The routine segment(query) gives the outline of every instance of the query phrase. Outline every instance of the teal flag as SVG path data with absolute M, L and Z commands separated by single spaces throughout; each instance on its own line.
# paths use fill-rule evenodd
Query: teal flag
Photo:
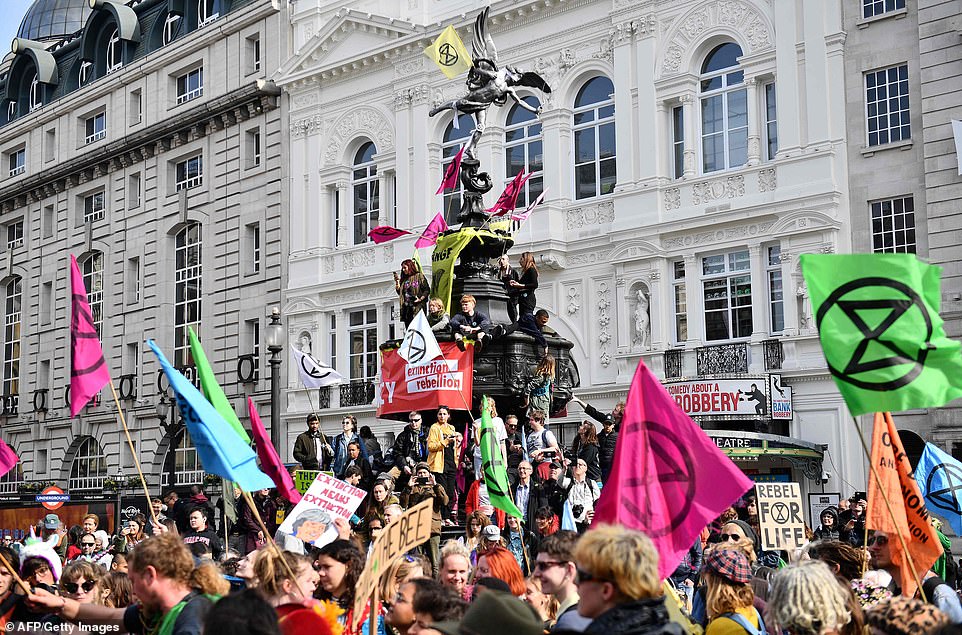
M 173 368 L 152 339 L 146 342 L 157 357 L 172 389 L 201 463 L 205 471 L 236 483 L 243 491 L 250 492 L 275 487 L 271 478 L 258 469 L 254 451 L 238 435 L 233 433 L 229 425 L 196 388 L 179 372 Z
M 932 444 L 928 442 L 914 472 L 915 479 L 923 495 L 927 509 L 945 519 L 957 535 L 962 535 L 962 506 L 959 499 L 959 494 L 962 489 L 962 463 Z
M 509 515 L 519 518 L 523 516 L 511 498 L 506 469 L 497 439 L 496 431 L 491 419 L 488 399 L 485 395 L 482 400 L 482 408 L 480 436 L 480 442 L 482 461 L 482 470 L 490 502 L 495 507 L 502 510 Z
M 962 396 L 962 356 L 959 343 L 946 337 L 940 315 L 940 268 L 921 262 L 912 254 L 805 255 L 801 256 L 802 269 L 812 303 L 813 313 L 828 367 L 853 416 L 868 413 L 938 407 Z

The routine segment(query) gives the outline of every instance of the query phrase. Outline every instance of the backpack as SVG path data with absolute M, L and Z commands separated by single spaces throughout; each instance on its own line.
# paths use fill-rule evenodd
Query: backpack
M 745 617 L 738 613 L 731 612 L 722 614 L 718 617 L 725 617 L 735 622 L 745 630 L 748 635 L 764 635 L 766 632 L 766 628 L 762 618 L 757 609 L 753 609 L 758 620 L 759 627 L 755 628 Z

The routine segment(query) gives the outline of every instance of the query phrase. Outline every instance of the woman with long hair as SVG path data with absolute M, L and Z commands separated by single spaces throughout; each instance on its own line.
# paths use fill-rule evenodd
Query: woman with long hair
M 533 575 L 525 579 L 525 593 L 522 600 L 533 607 L 542 618 L 544 632 L 548 633 L 555 624 L 560 603 L 554 595 L 545 593 L 542 589 L 541 579 Z
M 274 607 L 291 603 L 304 603 L 312 597 L 318 586 L 319 575 L 314 569 L 312 560 L 306 556 L 286 551 L 279 552 L 272 548 L 265 548 L 258 552 L 254 562 L 253 572 L 258 582 L 257 588 L 265 599 Z
M 544 412 L 546 417 L 550 416 L 552 396 L 555 381 L 556 367 L 555 357 L 547 353 L 537 365 L 533 376 L 526 385 L 525 390 L 528 411 L 528 415 L 535 411 Z
M 101 584 L 102 588 L 101 595 L 101 603 L 105 606 L 113 608 L 125 608 L 133 603 L 134 598 L 132 586 L 129 576 L 125 573 L 118 571 L 111 571 L 106 574 Z
M 864 618 L 849 588 L 836 577 L 825 563 L 815 560 L 807 560 L 780 570 L 773 576 L 768 609 L 769 616 L 778 626 L 780 631 L 795 635 L 859 635 L 863 632 Z
M 497 261 L 498 267 L 498 274 L 507 295 L 507 307 L 509 319 L 513 323 L 518 322 L 518 298 L 520 294 L 520 290 L 512 283 L 519 283 L 519 275 L 516 269 L 511 266 L 510 260 L 507 254 L 503 254 Z
M 747 633 L 751 632 L 749 626 L 757 632 L 765 632 L 765 625 L 759 612 L 754 606 L 754 593 L 751 586 L 752 574 L 749 560 L 743 550 L 718 547 L 709 551 L 705 558 L 703 574 L 706 585 L 706 602 L 707 616 L 709 620 L 705 635 L 729 634 L 739 632 L 739 627 Z
M 475 580 L 487 577 L 493 577 L 503 581 L 509 586 L 513 595 L 520 598 L 525 594 L 524 576 L 513 555 L 505 547 L 495 546 L 479 554 L 474 574 Z
M 473 566 L 476 562 L 476 552 L 482 538 L 481 534 L 484 527 L 491 523 L 489 517 L 479 510 L 475 510 L 468 515 L 465 521 L 465 535 L 459 539 L 470 552 L 470 559 Z
M 351 414 L 346 414 L 342 419 L 342 432 L 334 437 L 332 444 L 334 455 L 331 467 L 332 471 L 336 474 L 342 474 L 350 459 L 348 451 L 348 446 L 352 441 L 356 441 L 359 445 L 359 451 L 364 460 L 368 460 L 367 446 L 358 434 L 357 418 Z
M 519 262 L 520 273 L 517 281 L 510 281 L 509 286 L 518 291 L 518 307 L 520 316 L 527 315 L 533 315 L 537 305 L 535 291 L 539 285 L 539 274 L 533 254 L 529 252 L 523 252 L 520 257 Z
M 344 635 L 356 635 L 367 632 L 368 627 L 370 604 L 365 604 L 364 613 L 361 617 L 361 629 L 355 630 L 353 626 L 354 622 L 353 607 L 357 584 L 365 564 L 365 558 L 361 551 L 350 541 L 338 539 L 321 548 L 314 563 L 319 577 L 318 588 L 315 595 L 320 600 L 333 602 L 346 611 L 338 620 L 345 625 Z M 383 618 L 378 609 L 377 632 L 382 634 L 384 627 Z
M 134 518 L 128 521 L 126 528 L 127 532 L 124 536 L 125 540 L 123 553 L 130 553 L 136 545 L 143 541 L 146 537 L 144 530 L 146 523 L 146 519 L 143 514 L 137 514 Z
M 418 312 L 424 309 L 430 292 L 430 286 L 426 278 L 412 259 L 405 259 L 401 265 L 400 275 L 394 274 L 395 289 L 399 296 L 400 310 L 400 318 L 407 327 Z
M 60 582 L 60 588 L 62 596 L 76 601 L 81 604 L 90 604 L 103 605 L 101 585 L 105 570 L 100 566 L 88 561 L 76 561 L 65 566 Z
M 599 443 L 595 424 L 589 420 L 585 420 L 579 428 L 578 434 L 573 443 L 571 448 L 572 454 L 575 458 L 584 460 L 587 466 L 587 479 L 594 481 L 600 481 L 602 476 L 599 457 Z

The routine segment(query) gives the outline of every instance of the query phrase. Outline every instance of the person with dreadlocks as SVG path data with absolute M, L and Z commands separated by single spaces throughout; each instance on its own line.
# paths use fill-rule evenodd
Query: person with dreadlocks
M 826 563 L 815 560 L 809 560 L 780 570 L 773 576 L 768 605 L 768 614 L 778 627 L 791 635 L 862 635 L 864 624 L 862 613 L 850 590 L 837 579 Z

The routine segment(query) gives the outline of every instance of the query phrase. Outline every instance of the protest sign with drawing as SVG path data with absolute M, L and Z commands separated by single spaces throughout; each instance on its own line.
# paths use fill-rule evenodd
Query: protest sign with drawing
M 287 515 L 278 531 L 297 538 L 316 547 L 321 547 L 337 538 L 337 530 L 333 523 L 335 518 L 340 517 L 349 520 L 366 495 L 365 491 L 321 472 L 303 495 L 302 499 Z
M 756 487 L 758 514 L 762 546 L 763 550 L 789 550 L 801 547 L 807 543 L 799 483 L 757 483 Z

